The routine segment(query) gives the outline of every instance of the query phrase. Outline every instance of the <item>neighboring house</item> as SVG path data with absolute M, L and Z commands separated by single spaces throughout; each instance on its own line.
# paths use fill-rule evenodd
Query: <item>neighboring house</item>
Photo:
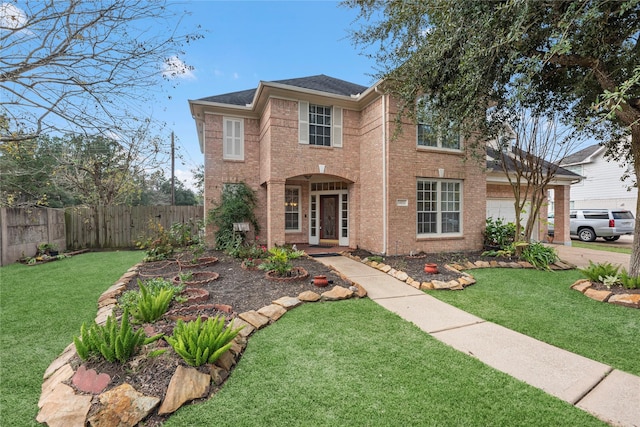
M 451 132 L 437 132 L 430 126 L 404 122 L 397 133 L 397 104 L 384 90 L 382 81 L 368 87 L 321 75 L 308 77 L 260 83 L 256 89 L 230 93 L 189 101 L 191 112 L 196 124 L 201 149 L 205 158 L 205 211 L 209 210 L 219 202 L 222 191 L 229 184 L 244 182 L 255 190 L 258 200 L 256 212 L 261 229 L 260 241 L 270 246 L 285 244 L 334 245 L 363 249 L 382 254 L 399 254 L 477 250 L 481 248 L 488 193 L 500 199 L 508 187 L 503 179 L 486 174 L 485 165 L 464 156 L 470 145 Z M 555 199 L 569 207 L 569 187 L 559 184 Z
M 622 181 L 621 178 L 626 171 L 619 163 L 607 160 L 604 156 L 606 148 L 598 144 L 594 144 L 566 157 L 561 164 L 564 168 L 572 171 L 584 177 L 581 182 L 572 185 L 570 205 L 572 209 L 597 208 L 620 208 L 632 211 L 637 218 L 638 211 L 636 212 L 638 193 L 638 188 L 634 187 L 632 177 Z M 633 176 L 633 167 L 629 166 L 629 170 Z

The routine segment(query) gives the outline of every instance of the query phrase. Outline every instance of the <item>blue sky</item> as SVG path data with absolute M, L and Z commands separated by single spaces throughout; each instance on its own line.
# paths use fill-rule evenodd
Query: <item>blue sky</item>
M 368 86 L 374 83 L 375 63 L 361 54 L 348 37 L 348 30 L 353 27 L 358 12 L 331 1 L 225 1 L 202 0 L 179 3 L 176 7 L 191 12 L 180 25 L 188 30 L 200 25 L 205 37 L 187 46 L 181 59 L 195 68 L 191 74 L 183 77 L 175 89 L 170 90 L 171 100 L 166 99 L 154 109 L 154 117 L 166 122 L 177 138 L 177 146 L 183 158 L 176 162 L 176 176 L 184 182 L 188 178 L 190 169 L 204 162 L 197 140 L 195 125 L 189 111 L 188 100 L 253 88 L 262 80 L 268 81 L 322 74 Z

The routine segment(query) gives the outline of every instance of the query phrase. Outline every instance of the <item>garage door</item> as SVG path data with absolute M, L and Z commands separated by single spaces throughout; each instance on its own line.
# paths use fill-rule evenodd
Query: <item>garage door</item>
M 514 204 L 514 200 L 504 199 L 487 199 L 486 210 L 486 214 L 487 218 L 491 217 L 495 219 L 500 218 L 506 222 L 515 222 L 516 217 L 515 213 Z M 522 224 L 524 225 L 528 217 L 528 212 L 526 212 L 521 215 Z

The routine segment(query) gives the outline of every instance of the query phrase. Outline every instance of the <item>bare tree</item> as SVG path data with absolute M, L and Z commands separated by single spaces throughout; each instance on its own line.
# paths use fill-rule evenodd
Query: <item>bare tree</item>
M 494 164 L 504 172 L 512 189 L 514 197 L 516 235 L 516 241 L 530 242 L 534 230 L 534 226 L 545 200 L 550 184 L 556 179 L 559 165 L 579 144 L 581 140 L 576 132 L 560 125 L 556 117 L 544 117 L 532 115 L 530 111 L 520 110 L 517 115 L 511 114 L 507 121 L 510 125 L 510 135 L 498 137 L 498 146 L 489 150 L 489 154 L 494 160 Z M 528 213 L 527 221 L 523 226 L 521 216 L 524 211 Z
M 138 117 L 147 117 L 148 113 L 141 111 L 141 107 L 152 100 L 162 89 L 161 81 L 190 74 L 192 69 L 180 60 L 180 47 L 202 36 L 198 34 L 178 34 L 181 14 L 172 12 L 172 8 L 163 1 L 133 0 L 108 0 L 96 1 L 74 0 L 26 0 L 0 3 L 0 44 L 2 51 L 0 58 L 0 116 L 8 122 L 0 128 L 0 142 L 32 139 L 40 134 L 81 133 L 88 135 L 133 134 L 140 126 Z

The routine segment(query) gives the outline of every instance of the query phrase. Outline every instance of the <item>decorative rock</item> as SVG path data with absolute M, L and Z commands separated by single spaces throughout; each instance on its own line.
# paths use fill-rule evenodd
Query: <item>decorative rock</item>
M 457 279 L 458 284 L 459 283 L 464 287 L 472 285 L 476 283 L 476 281 L 474 278 L 466 276 L 463 276 Z
M 244 327 L 239 331 L 239 336 L 246 338 L 250 335 L 255 331 L 255 328 L 250 324 L 241 319 L 236 318 L 235 320 L 234 318 L 234 326 L 235 328 Z
M 534 266 L 530 263 L 526 261 L 519 261 L 518 264 L 523 268 L 534 268 Z
M 151 411 L 159 404 L 160 399 L 152 396 L 146 396 L 138 392 L 129 383 L 125 383 L 100 395 L 99 398 L 101 405 L 101 409 L 89 418 L 88 421 L 92 427 L 109 427 L 113 426 L 124 427 L 132 427 L 148 416 Z
M 590 288 L 584 292 L 584 296 L 585 295 L 592 299 L 602 302 L 606 302 L 612 294 L 610 291 L 602 290 L 597 290 Z
M 240 355 L 246 346 L 246 339 L 241 337 L 236 336 L 236 338 L 232 341 L 232 345 L 230 349 L 231 352 L 236 356 Z
M 352 297 L 353 291 L 340 286 L 335 286 L 332 290 L 322 293 L 322 300 L 332 301 L 341 300 L 347 299 Z
M 65 349 L 59 357 L 51 363 L 43 375 L 43 379 L 45 380 L 48 378 L 59 369 L 70 361 L 76 354 L 75 345 L 71 342 Z
M 618 295 L 614 295 L 609 298 L 608 302 L 611 303 L 628 307 L 635 308 L 640 308 L 640 294 L 620 294 Z
M 299 300 L 303 302 L 315 302 L 319 300 L 321 298 L 319 294 L 315 292 L 311 291 L 303 291 L 298 297 Z
M 465 267 L 457 263 L 455 263 L 450 266 L 451 267 L 457 271 L 459 272 L 465 269 Z M 449 266 L 445 265 L 445 269 L 446 268 Z
M 37 416 L 36 420 L 41 423 L 45 423 L 50 427 L 84 427 L 86 418 L 91 406 L 91 401 L 92 397 L 88 395 L 76 395 L 71 387 L 65 384 L 59 383 L 52 391 L 42 406 Z
M 431 290 L 435 289 L 435 288 L 432 282 L 422 282 L 420 286 L 420 289 L 423 290 Z
M 228 351 L 224 353 L 215 361 L 215 365 L 216 365 L 227 371 L 230 371 L 232 367 L 236 364 L 236 360 L 233 356 L 230 351 Z
M 219 311 L 224 312 L 228 314 L 230 314 L 234 311 L 233 310 L 231 305 L 223 304 L 214 304 L 214 309 L 215 309 Z
M 107 299 L 103 299 L 97 303 L 99 308 L 110 305 L 114 305 L 117 304 L 117 300 L 114 298 L 105 298 Z
M 80 390 L 87 393 L 98 394 L 105 390 L 111 379 L 109 375 L 105 373 L 98 374 L 95 370 L 91 369 L 87 370 L 85 365 L 81 365 L 76 372 L 72 379 L 72 383 Z
M 468 260 L 465 264 L 466 269 L 474 269 L 478 267 L 473 263 L 472 263 L 469 261 Z
M 389 273 L 392 269 L 392 267 L 388 265 L 382 265 L 380 269 L 380 271 L 384 272 L 385 273 Z
M 208 393 L 211 376 L 200 372 L 193 368 L 187 368 L 179 365 L 176 370 L 171 379 L 164 399 L 157 414 L 164 415 L 172 413 L 188 401 L 206 396 Z
M 298 306 L 302 303 L 298 298 L 290 297 L 283 297 L 276 300 L 272 302 L 274 303 L 283 306 L 284 308 L 288 310 L 292 308 L 294 308 Z
M 499 265 L 498 261 L 493 260 L 489 262 L 489 266 L 493 268 L 498 267 L 499 267 Z
M 485 261 L 481 261 L 479 260 L 475 262 L 476 267 L 481 268 L 489 268 L 490 266 L 491 265 L 487 262 Z
M 269 318 L 273 321 L 278 320 L 281 316 L 285 314 L 287 310 L 283 307 L 279 305 L 275 304 L 271 304 L 271 305 L 263 307 L 257 311 L 258 313 Z
M 511 262 L 507 265 L 511 268 L 519 269 L 524 268 L 517 262 Z
M 216 386 L 220 386 L 228 377 L 229 376 L 229 372 L 216 365 L 210 365 L 210 373 L 211 379 Z
M 239 314 L 239 318 L 247 322 L 257 329 L 259 329 L 265 326 L 269 323 L 269 318 L 260 314 L 254 310 L 251 310 L 246 312 Z
M 367 292 L 365 288 L 359 284 L 354 282 L 353 285 L 356 289 L 354 292 L 357 298 L 363 298 L 367 296 Z
M 582 279 L 577 281 L 571 286 L 571 290 L 572 289 L 579 291 L 583 293 L 588 289 L 592 287 L 592 282 L 587 279 Z
M 402 271 L 396 271 L 396 273 L 394 275 L 395 278 L 403 282 L 406 282 L 409 278 L 408 274 Z
M 503 261 L 499 261 L 498 264 L 498 266 L 504 268 L 508 268 L 510 267 L 510 263 Z
M 440 289 L 459 290 L 463 289 L 463 287 L 459 282 L 455 280 L 451 280 L 447 282 L 440 281 L 436 280 L 433 280 L 432 283 L 434 287 L 434 289 Z
M 73 376 L 74 372 L 70 364 L 65 364 L 56 371 L 42 384 L 41 389 L 41 395 L 38 404 L 39 407 L 43 407 L 47 400 L 48 401 L 50 396 L 60 383 L 65 382 Z
M 104 325 L 106 322 L 107 318 L 113 314 L 113 310 L 115 307 L 115 305 L 110 305 L 102 307 L 98 310 L 95 321 L 98 325 Z
M 413 287 L 417 289 L 420 289 L 420 282 L 417 281 L 412 278 L 408 278 L 406 282 L 408 284 Z

